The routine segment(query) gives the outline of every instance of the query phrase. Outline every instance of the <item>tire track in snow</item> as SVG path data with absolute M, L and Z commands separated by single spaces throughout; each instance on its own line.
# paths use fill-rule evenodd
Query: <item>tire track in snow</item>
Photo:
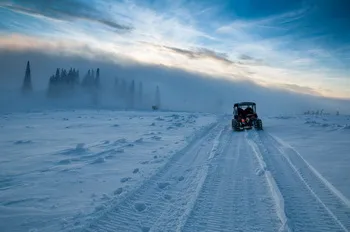
M 213 146 L 209 154 L 208 161 L 207 165 L 202 169 L 202 174 L 200 174 L 200 179 L 197 186 L 195 193 L 192 197 L 184 213 L 181 217 L 177 226 L 176 231 L 180 232 L 181 231 L 182 231 L 195 205 L 197 199 L 203 187 L 205 181 L 208 175 L 209 168 L 211 164 L 210 162 L 214 159 L 214 157 L 225 151 L 229 143 L 228 139 L 230 139 L 229 135 L 224 142 L 223 140 L 223 135 L 225 131 L 225 130 L 229 130 L 229 127 L 225 127 L 227 128 L 222 129 L 220 133 L 215 138 Z M 228 135 L 227 132 L 226 135 Z
M 252 149 L 254 154 L 259 162 L 261 170 L 259 170 L 260 172 L 264 174 L 268 183 L 272 196 L 275 201 L 276 209 L 277 214 L 282 224 L 279 230 L 277 231 L 281 232 L 284 231 L 289 232 L 291 231 L 288 225 L 288 219 L 285 212 L 284 201 L 284 199 L 278 187 L 276 182 L 271 173 L 267 168 L 266 163 L 265 163 L 262 155 L 259 150 L 259 149 L 255 143 L 247 136 L 248 142 Z
M 274 207 L 274 202 L 269 191 L 267 181 L 256 172 L 256 168 L 259 167 L 258 161 L 252 152 L 243 133 L 230 133 L 230 144 L 221 155 L 216 157 L 212 164 L 207 178 L 200 193 L 195 206 L 185 226 L 183 231 L 277 231 L 281 224 L 276 215 Z
M 279 139 L 277 140 L 269 134 L 270 139 L 286 158 L 296 173 L 309 189 L 310 191 L 315 197 L 323 206 L 327 211 L 331 217 L 335 220 L 344 231 L 350 231 L 350 208 L 348 202 L 349 200 L 344 196 L 332 185 L 315 169 L 294 149 L 290 146 Z
M 215 138 L 223 125 L 217 125 L 210 130 L 191 144 L 180 154 L 175 155 L 157 174 L 148 180 L 141 187 L 125 197 L 123 201 L 111 205 L 101 216 L 97 217 L 88 225 L 81 230 L 84 231 L 173 231 L 179 226 L 179 222 L 186 220 L 186 216 L 183 216 L 190 207 L 200 188 L 202 179 L 205 178 L 205 169 L 208 164 L 208 159 L 211 155 L 210 149 L 217 143 L 216 139 L 222 139 L 221 135 Z
M 294 158 L 298 159 L 307 166 L 307 168 L 311 170 L 315 176 L 317 176 L 330 191 L 342 201 L 344 205 L 346 205 L 350 210 L 350 200 L 346 197 L 335 187 L 325 178 L 309 163 L 302 157 L 302 155 L 291 146 L 280 139 L 280 138 L 270 135 L 274 140 L 284 147 L 281 148 L 284 150 L 289 150 L 291 155 L 288 157 L 294 156 L 292 155 L 297 156 Z
M 284 146 L 265 132 L 257 133 L 251 134 L 252 138 L 258 146 L 267 166 L 267 170 L 269 170 L 275 180 L 284 200 L 285 212 L 288 219 L 288 226 L 293 231 L 349 231 L 350 225 L 350 211 L 346 205 L 339 202 L 339 198 L 334 195 L 311 170 L 307 164 L 294 153 L 289 154 L 291 150 L 286 153 Z

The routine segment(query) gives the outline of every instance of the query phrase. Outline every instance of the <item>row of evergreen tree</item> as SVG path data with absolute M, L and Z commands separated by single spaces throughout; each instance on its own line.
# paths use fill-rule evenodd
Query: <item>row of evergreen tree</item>
M 144 106 L 143 105 L 143 100 L 144 96 L 143 91 L 143 83 L 141 82 L 136 83 L 134 79 L 129 82 L 125 79 L 116 77 L 115 79 L 114 88 L 116 96 L 117 97 L 119 101 L 123 101 L 124 105 L 131 108 Z
M 48 92 L 48 96 L 53 97 L 67 96 L 67 90 L 74 90 L 75 87 L 81 85 L 84 89 L 91 90 L 98 90 L 100 86 L 100 71 L 99 67 L 96 71 L 94 69 L 88 70 L 81 83 L 80 84 L 79 77 L 79 70 L 72 68 L 68 71 L 64 69 L 57 69 L 55 74 L 50 77 Z M 143 84 L 141 81 L 137 83 L 133 80 L 129 81 L 127 79 L 115 77 L 114 89 L 115 93 L 117 99 L 120 104 L 128 108 L 139 108 L 145 106 L 143 88 Z M 157 86 L 154 100 L 153 109 L 160 109 L 160 91 L 158 86 Z M 94 101 L 98 101 L 98 95 L 96 91 L 91 91 L 90 93 L 94 94 Z
M 64 84 L 71 85 L 78 84 L 79 82 L 79 70 L 72 69 L 72 67 L 67 73 L 67 70 L 63 69 L 60 71 L 59 67 L 58 69 L 57 67 L 56 74 L 51 76 L 49 80 L 49 85 L 55 85 Z
M 47 92 L 47 96 L 51 98 L 58 98 L 64 96 L 69 96 L 69 94 L 74 92 L 79 86 L 91 93 L 95 103 L 99 101 L 99 96 L 100 82 L 100 69 L 89 69 L 80 83 L 80 73 L 78 69 L 70 68 L 69 70 L 57 68 L 55 74 L 50 76 Z M 118 103 L 128 108 L 133 108 L 144 107 L 149 104 L 151 99 L 153 109 L 160 109 L 160 90 L 158 86 L 156 88 L 155 98 L 146 100 L 143 90 L 143 84 L 141 81 L 137 83 L 133 80 L 129 81 L 123 78 L 115 78 L 114 91 Z M 26 68 L 25 75 L 22 87 L 22 92 L 25 93 L 32 92 L 32 85 L 30 65 L 28 60 Z
M 80 85 L 85 88 L 98 88 L 100 84 L 100 71 L 99 67 L 96 71 L 96 77 L 94 69 L 88 71 L 84 78 L 80 84 L 80 75 L 78 70 L 74 68 L 70 68 L 68 72 L 66 69 L 61 69 L 57 68 L 56 73 L 49 78 L 48 95 L 50 97 L 58 97 L 67 94 L 67 91 L 71 91 Z
M 82 82 L 82 85 L 83 87 L 94 88 L 94 87 L 97 88 L 100 86 L 100 70 L 101 69 L 97 68 L 96 73 L 95 75 L 95 71 L 93 69 L 89 70 L 88 71 L 84 78 Z

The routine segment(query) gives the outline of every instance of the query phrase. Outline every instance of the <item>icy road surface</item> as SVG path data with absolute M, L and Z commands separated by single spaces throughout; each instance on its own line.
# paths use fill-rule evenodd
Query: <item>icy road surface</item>
M 330 118 L 287 117 L 265 118 L 265 131 L 232 132 L 228 119 L 205 114 L 126 112 L 52 112 L 21 115 L 4 115 L 1 120 L 0 193 L 0 231 L 196 231 L 350 231 L 349 171 L 349 131 L 346 116 L 342 120 Z M 341 135 L 343 140 L 336 142 L 328 137 L 328 144 L 338 155 L 316 148 L 327 136 Z M 330 127 L 316 126 L 327 120 Z M 309 136 L 316 130 L 319 136 Z M 282 124 L 287 130 L 280 131 Z

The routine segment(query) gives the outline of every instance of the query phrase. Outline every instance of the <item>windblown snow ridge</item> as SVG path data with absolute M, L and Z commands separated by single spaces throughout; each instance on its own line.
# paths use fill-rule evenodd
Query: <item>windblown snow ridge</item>
M 251 147 L 260 165 L 261 169 L 258 173 L 258 174 L 263 175 L 266 177 L 271 193 L 276 205 L 276 208 L 277 214 L 282 224 L 279 230 L 279 232 L 291 232 L 291 230 L 289 226 L 288 225 L 288 218 L 285 212 L 284 199 L 276 182 L 273 177 L 271 173 L 267 168 L 267 166 L 262 155 L 259 150 L 256 143 L 251 140 L 248 136 L 249 135 L 247 132 L 246 136 L 248 143 Z
M 210 152 L 208 159 L 209 160 L 213 159 L 217 153 L 221 139 L 219 138 L 221 138 L 223 133 L 226 129 L 227 128 L 223 128 L 218 134 L 214 140 L 214 143 L 211 151 Z
M 265 173 L 272 195 L 275 200 L 277 208 L 277 212 L 278 216 L 280 219 L 282 224 L 279 230 L 281 232 L 291 232 L 291 231 L 288 225 L 288 219 L 285 212 L 284 201 L 284 199 L 273 177 L 269 171 L 266 171 Z

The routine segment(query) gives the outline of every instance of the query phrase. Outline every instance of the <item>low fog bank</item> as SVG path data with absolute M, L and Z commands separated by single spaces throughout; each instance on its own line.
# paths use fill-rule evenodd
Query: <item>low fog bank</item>
M 214 113 L 226 113 L 231 114 L 233 103 L 241 101 L 253 101 L 257 103 L 258 113 L 265 115 L 288 114 L 299 114 L 309 110 L 323 110 L 332 114 L 338 110 L 342 113 L 350 113 L 350 101 L 329 99 L 278 89 L 263 87 L 247 81 L 230 81 L 215 77 L 207 77 L 203 75 L 165 67 L 161 65 L 153 66 L 122 61 L 117 64 L 106 61 L 96 61 L 78 57 L 70 57 L 46 55 L 33 52 L 19 53 L 0 51 L 0 58 L 1 69 L 0 76 L 0 111 L 7 112 L 22 110 L 65 109 L 93 108 L 106 109 L 135 109 L 150 110 L 155 103 L 156 86 L 159 86 L 160 94 L 160 108 L 164 110 L 181 111 L 196 111 Z M 89 69 L 100 69 L 101 86 L 97 94 L 92 95 L 79 91 L 72 96 L 67 96 L 56 99 L 48 99 L 46 95 L 50 76 L 54 74 L 57 68 L 63 68 L 67 69 L 74 68 L 79 69 L 81 80 Z M 142 102 L 130 108 L 119 96 L 114 86 L 115 78 L 124 79 L 129 83 L 133 80 L 137 83 L 143 82 Z M 30 60 L 33 91 L 30 95 L 21 95 L 21 88 L 24 77 L 27 60 Z

